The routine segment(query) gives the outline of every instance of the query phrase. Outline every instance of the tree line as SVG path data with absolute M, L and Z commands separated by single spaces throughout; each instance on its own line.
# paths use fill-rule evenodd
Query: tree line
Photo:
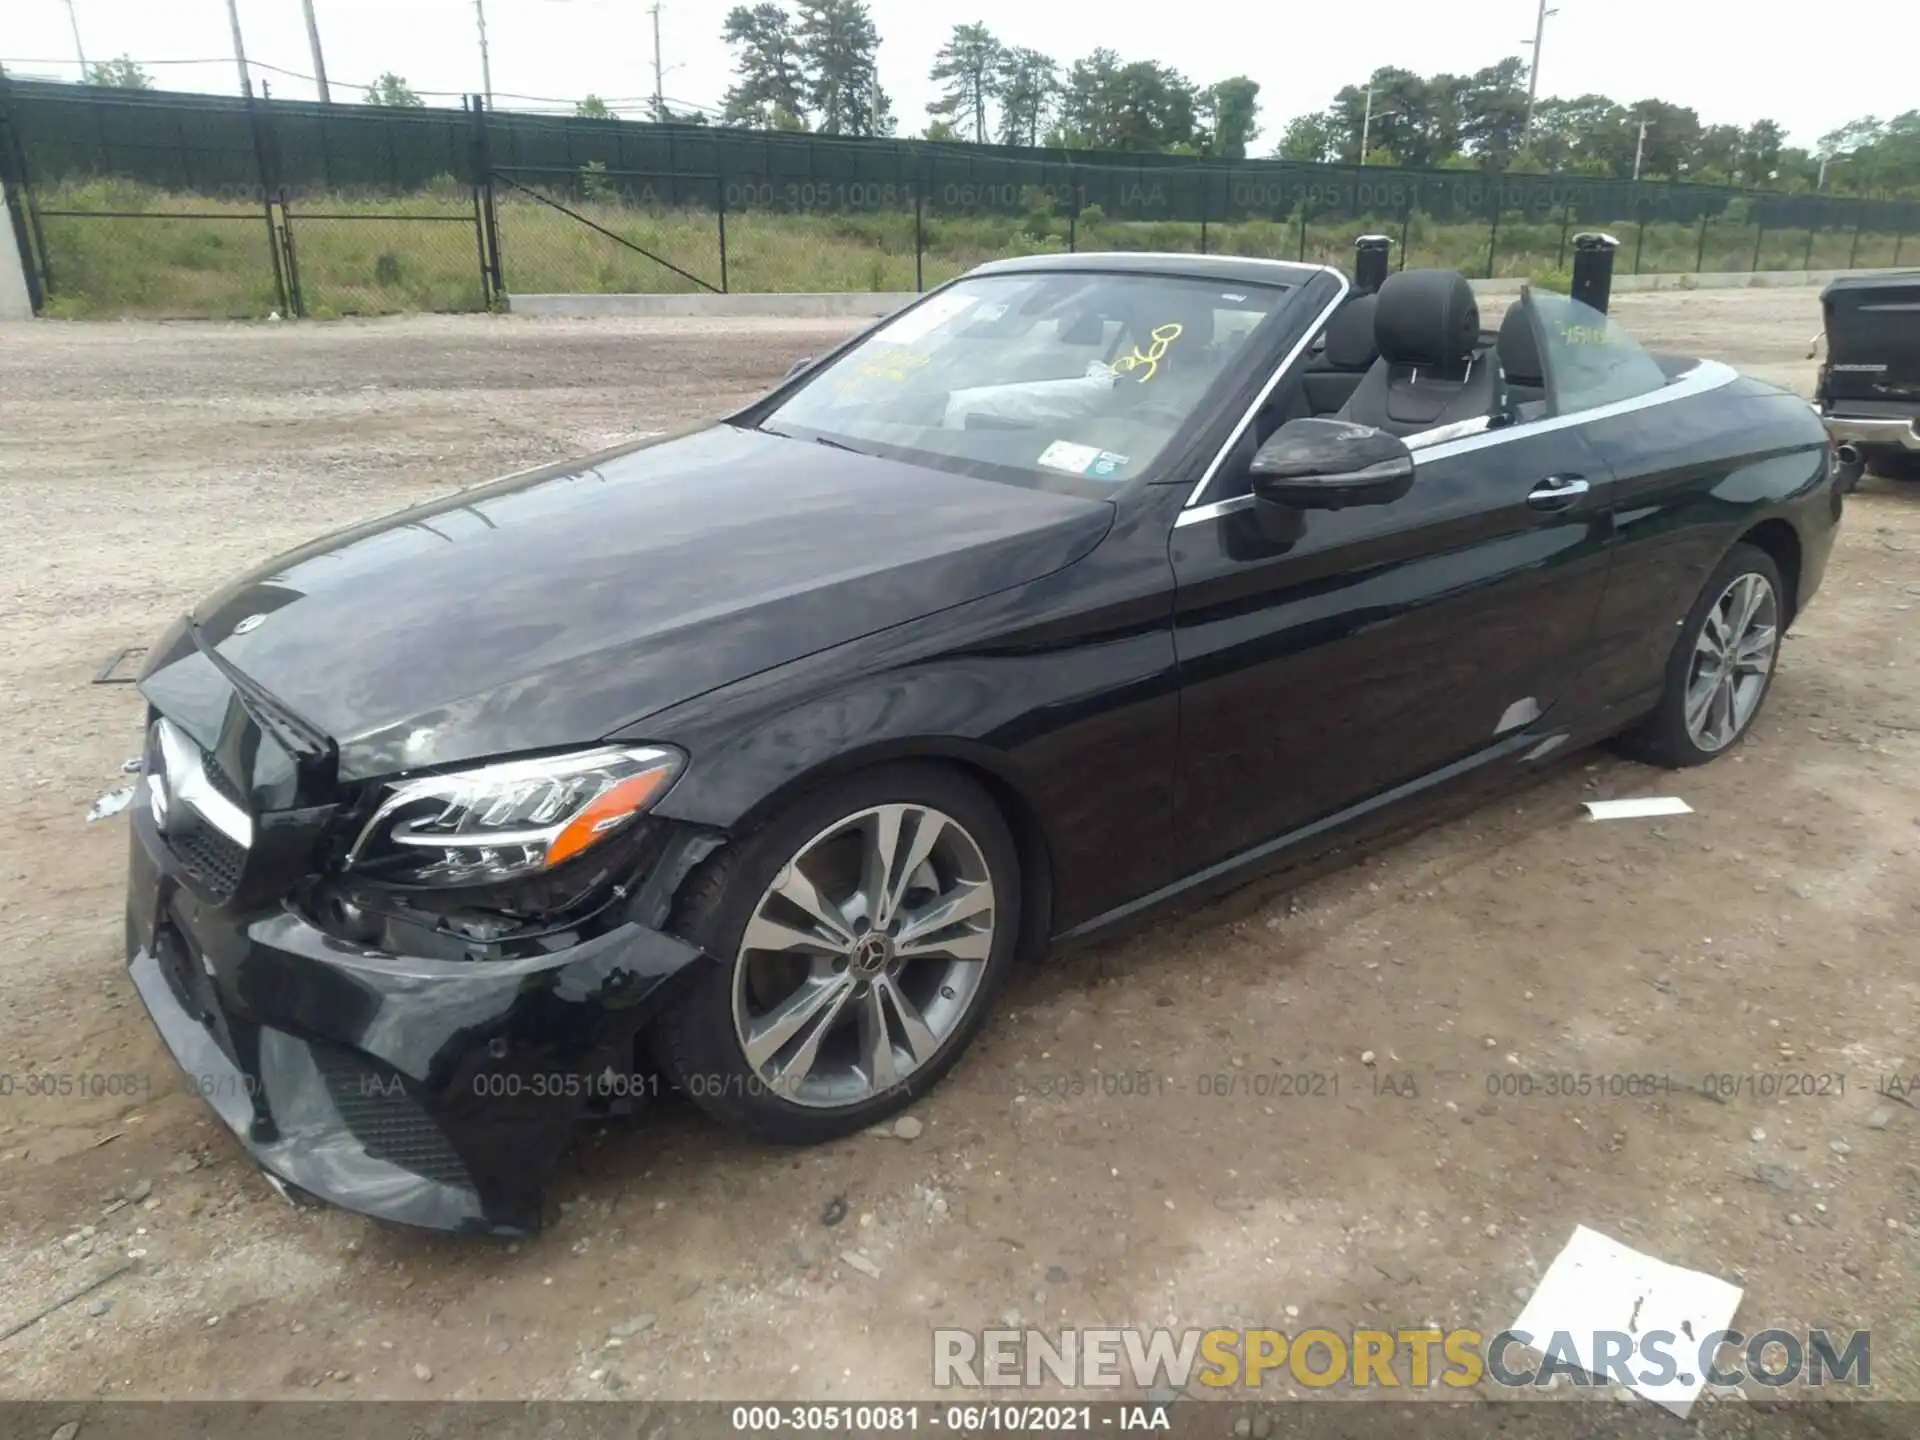
M 1625 104 L 1609 96 L 1545 97 L 1528 106 L 1526 61 L 1512 56 L 1472 73 L 1426 75 L 1388 66 L 1338 90 L 1331 107 L 1289 121 L 1271 154 L 1297 160 L 1591 175 L 1877 196 L 1920 194 L 1920 110 L 1850 121 L 1808 148 L 1789 146 L 1779 123 L 1765 118 L 1745 126 L 1705 123 L 1693 108 L 1651 98 Z M 1155 60 L 1126 60 L 1104 46 L 1065 66 L 1049 55 L 1003 42 L 982 23 L 956 24 L 928 72 L 940 89 L 924 139 L 1188 154 L 1243 160 L 1260 134 L 1260 85 L 1244 75 L 1202 84 Z M 721 123 L 852 136 L 894 135 L 897 123 L 878 79 L 878 34 L 863 0 L 766 0 L 731 10 L 721 32 L 736 58 L 736 80 L 723 101 Z

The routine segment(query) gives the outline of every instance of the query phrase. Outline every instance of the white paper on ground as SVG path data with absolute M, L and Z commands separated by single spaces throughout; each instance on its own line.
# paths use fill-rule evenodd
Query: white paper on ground
M 1582 802 L 1591 820 L 1643 818 L 1693 813 L 1691 807 L 1681 798 L 1668 796 L 1620 800 L 1606 800 Z
M 1512 1328 L 1542 1354 L 1563 1334 L 1555 1353 L 1603 1380 L 1609 1378 L 1601 1366 L 1600 1350 L 1609 1335 L 1621 1336 L 1612 1353 L 1622 1355 L 1628 1342 L 1635 1348 L 1622 1361 L 1633 1391 L 1684 1418 L 1705 1384 L 1700 1341 L 1730 1327 L 1743 1295 L 1741 1288 L 1709 1275 L 1678 1267 L 1631 1249 L 1585 1226 L 1580 1226 L 1551 1264 Z M 1648 1335 L 1663 1331 L 1660 1353 L 1672 1363 L 1641 1353 Z M 1649 1383 L 1639 1377 L 1664 1370 L 1672 1373 L 1663 1383 Z

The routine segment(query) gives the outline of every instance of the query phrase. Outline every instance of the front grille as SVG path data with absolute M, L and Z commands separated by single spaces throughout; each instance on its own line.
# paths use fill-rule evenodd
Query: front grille
M 218 900 L 229 899 L 237 890 L 247 857 L 247 851 L 223 834 L 203 825 L 183 835 L 168 838 L 173 851 L 196 879 Z
M 311 1050 L 331 1098 L 347 1127 L 369 1155 L 438 1182 L 469 1190 L 474 1188 L 465 1166 L 443 1133 L 410 1092 L 404 1079 L 395 1072 L 341 1048 L 312 1042 Z

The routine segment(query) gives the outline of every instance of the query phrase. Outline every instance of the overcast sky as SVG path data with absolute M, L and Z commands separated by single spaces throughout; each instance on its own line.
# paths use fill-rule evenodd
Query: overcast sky
M 1536 0 L 1377 0 L 1316 4 L 1207 0 L 1162 5 L 1140 0 L 869 0 L 881 38 L 880 73 L 906 135 L 925 128 L 931 59 L 954 22 L 984 21 L 1004 42 L 1036 48 L 1065 63 L 1103 43 L 1127 59 L 1156 58 L 1202 83 L 1245 72 L 1261 83 L 1263 131 L 1253 153 L 1271 151 L 1288 117 L 1325 107 L 1338 87 L 1388 63 L 1424 73 L 1472 70 L 1527 50 Z M 1706 124 L 1776 118 L 1800 145 L 1865 112 L 1888 114 L 1920 104 L 1912 65 L 1872 63 L 1870 57 L 1920 55 L 1920 0 L 1852 0 L 1831 10 L 1844 31 L 1824 35 L 1816 10 L 1773 9 L 1755 0 L 1554 0 L 1560 12 L 1547 20 L 1541 94 L 1606 93 L 1624 102 L 1653 96 L 1694 107 Z M 646 0 L 484 0 L 495 92 L 569 101 L 585 93 L 638 99 L 652 92 L 653 43 Z M 314 0 L 334 100 L 359 100 L 359 87 L 390 68 L 421 92 L 481 89 L 474 0 Z M 147 65 L 163 88 L 236 92 L 226 0 L 73 0 L 87 57 L 95 61 L 126 53 Z M 731 58 L 719 35 L 730 0 L 663 0 L 660 26 L 669 98 L 715 107 L 730 81 Z M 21 74 L 77 76 L 66 0 L 0 0 L 0 60 Z M 299 0 L 238 0 L 248 58 L 306 76 L 313 71 Z M 277 96 L 314 98 L 312 82 L 263 70 Z M 1885 84 L 1863 83 L 1878 68 Z

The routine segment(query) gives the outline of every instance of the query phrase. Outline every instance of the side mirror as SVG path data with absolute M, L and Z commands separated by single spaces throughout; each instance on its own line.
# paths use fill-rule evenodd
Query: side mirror
M 1251 464 L 1251 490 L 1258 500 L 1295 509 L 1333 509 L 1389 503 L 1408 493 L 1414 476 L 1413 453 L 1399 438 L 1373 427 L 1327 418 L 1301 418 L 1287 423 L 1258 450 Z
M 806 355 L 795 360 L 782 379 L 788 379 L 813 365 L 814 357 L 810 355 Z

